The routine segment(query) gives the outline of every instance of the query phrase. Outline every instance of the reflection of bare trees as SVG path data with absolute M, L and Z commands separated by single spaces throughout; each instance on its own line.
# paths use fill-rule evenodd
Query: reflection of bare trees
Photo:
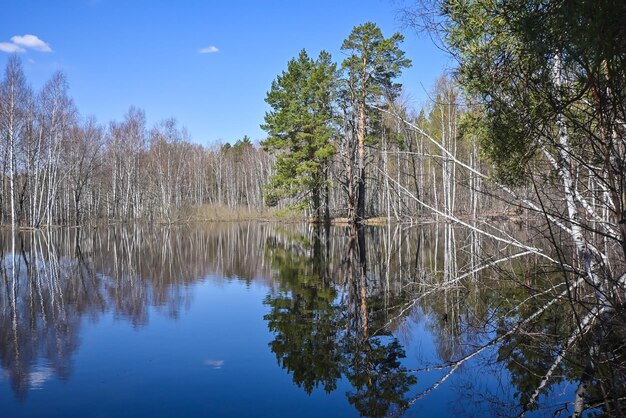
M 272 240 L 303 258 L 291 258 L 289 274 L 307 278 L 308 286 L 336 291 L 336 299 L 326 301 L 325 316 L 331 306 L 342 313 L 326 325 L 342 328 L 332 333 L 344 358 L 337 367 L 355 385 L 352 400 L 356 407 L 374 408 L 372 395 L 378 392 L 380 406 L 384 404 L 383 396 L 376 385 L 383 376 L 377 375 L 370 355 L 385 349 L 380 336 L 410 344 L 415 338 L 411 322 L 423 322 L 433 338 L 436 360 L 417 370 L 402 370 L 399 363 L 384 373 L 412 376 L 434 373 L 438 376 L 432 385 L 415 391 L 399 385 L 391 403 L 381 410 L 383 415 L 394 405 L 401 412 L 445 385 L 464 383 L 460 390 L 461 398 L 472 398 L 472 403 L 455 405 L 458 414 L 464 407 L 496 413 L 495 406 L 503 413 L 515 415 L 537 407 L 538 403 L 552 412 L 565 405 L 577 414 L 594 407 L 612 416 L 623 415 L 625 362 L 623 313 L 600 313 L 583 280 L 573 274 L 568 286 L 563 283 L 562 270 L 546 268 L 545 255 L 532 255 L 532 249 L 518 248 L 470 229 L 456 227 L 448 223 L 410 228 L 401 225 L 382 228 L 332 229 L 326 244 L 329 256 L 319 261 L 332 280 L 313 281 L 314 272 L 305 273 L 296 266 L 309 256 L 304 243 L 314 235 L 310 230 L 300 237 L 287 234 Z M 536 237 L 543 235 L 531 225 L 504 224 L 490 226 L 499 233 L 519 242 L 532 242 L 545 247 Z M 464 379 L 465 372 L 476 368 L 491 371 L 507 381 L 488 393 Z M 314 312 L 315 304 L 308 299 L 315 294 L 294 285 L 298 280 L 285 281 L 286 269 L 274 277 L 292 293 L 281 293 L 282 307 L 288 307 L 290 298 L 302 298 Z M 569 397 L 564 401 L 552 392 L 554 382 L 570 381 Z M 279 360 L 289 347 L 281 346 L 282 351 L 275 351 Z M 281 332 L 292 332 L 277 325 L 271 330 Z M 303 338 L 304 328 L 298 330 L 296 341 Z M 297 375 L 296 365 L 292 364 L 289 371 Z M 315 380 L 315 373 L 309 370 L 309 379 Z M 301 367 L 312 367 L 313 359 Z M 411 396 L 403 400 L 402 392 Z
M 74 260 L 59 258 L 55 247 L 40 234 L 34 234 L 21 242 L 22 252 L 8 253 L 3 258 L 1 274 L 3 287 L 0 291 L 0 332 L 2 344 L 0 344 L 0 361 L 4 369 L 8 370 L 13 388 L 18 395 L 23 395 L 28 388 L 33 385 L 40 371 L 37 366 L 39 360 L 43 360 L 61 379 L 68 379 L 70 374 L 70 355 L 78 345 L 78 330 L 80 323 L 81 306 L 75 303 L 78 283 L 75 279 L 80 273 L 81 266 Z
M 594 304 L 594 290 L 584 278 L 569 272 L 547 267 L 543 256 L 529 257 L 529 252 L 516 250 L 499 241 L 477 236 L 473 231 L 460 230 L 450 233 L 445 225 L 439 239 L 435 238 L 436 256 L 429 266 L 436 267 L 412 288 L 412 295 L 406 303 L 413 311 L 427 314 L 428 326 L 436 341 L 440 363 L 428 365 L 416 372 L 423 373 L 439 370 L 441 378 L 410 400 L 409 405 L 425 397 L 461 371 L 465 367 L 488 367 L 494 371 L 504 366 L 515 393 L 498 392 L 483 401 L 501 403 L 514 394 L 512 414 L 523 414 L 539 406 L 554 411 L 565 406 L 579 416 L 589 408 L 609 411 L 610 416 L 623 415 L 625 353 L 623 344 L 603 344 L 621 333 L 624 326 L 623 315 L 620 311 L 606 310 Z M 506 224 L 498 231 L 522 242 L 534 242 L 543 246 L 532 235 L 538 232 L 532 227 Z M 574 389 L 564 392 L 566 399 L 558 399 L 552 388 L 564 380 L 570 382 Z M 468 387 L 461 389 L 467 394 Z M 427 251 L 421 255 L 428 258 Z
M 82 317 L 95 320 L 105 313 L 111 313 L 138 326 L 148 323 L 151 308 L 155 308 L 174 318 L 191 302 L 192 292 L 188 285 L 210 276 L 212 280 L 250 280 L 269 277 L 260 250 L 265 241 L 268 227 L 245 224 L 227 224 L 208 228 L 150 228 L 134 227 L 99 230 L 57 229 L 46 232 L 23 233 L 16 237 L 15 251 L 11 251 L 13 237 L 9 234 L 0 235 L 0 248 L 4 249 L 0 270 L 0 363 L 7 372 L 17 396 L 24 396 L 28 389 L 55 375 L 67 380 L 71 373 L 71 356 L 78 347 Z
M 281 365 L 291 372 L 296 383 L 309 391 L 318 386 L 334 391 L 337 379 L 347 378 L 353 388 L 348 399 L 361 411 L 371 410 L 370 416 L 402 411 L 459 376 L 472 367 L 503 369 L 513 392 L 485 394 L 485 401 L 513 402 L 515 414 L 539 404 L 548 408 L 554 382 L 571 381 L 570 398 L 560 403 L 581 414 L 590 408 L 612 415 L 622 415 L 626 352 L 623 310 L 601 312 L 583 279 L 573 274 L 565 286 L 560 269 L 547 270 L 544 256 L 530 256 L 529 252 L 467 229 L 441 223 L 414 227 L 388 225 L 383 228 L 320 228 L 299 224 L 278 226 L 258 223 L 234 223 L 205 226 L 157 227 L 128 226 L 103 229 L 64 229 L 0 236 L 4 256 L 0 265 L 0 362 L 18 395 L 56 375 L 66 380 L 71 375 L 70 358 L 77 348 L 82 318 L 94 320 L 107 313 L 124 319 L 138 327 L 147 323 L 154 309 L 176 319 L 193 298 L 193 284 L 201 280 L 265 281 L 272 288 L 265 302 L 272 308 L 266 319 L 276 337 L 271 346 Z M 422 323 L 433 337 L 435 358 L 418 370 L 407 370 L 402 361 L 405 347 L 415 340 L 413 323 Z M 534 241 L 535 229 L 506 224 L 498 226 L 500 232 L 525 243 Z M 439 373 L 434 384 L 418 391 L 412 383 L 426 373 Z M 470 396 L 472 386 L 463 386 L 463 395 Z

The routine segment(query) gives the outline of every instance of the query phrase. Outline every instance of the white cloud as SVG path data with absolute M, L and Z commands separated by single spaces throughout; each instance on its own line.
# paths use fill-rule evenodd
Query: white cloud
M 41 389 L 45 383 L 53 377 L 53 370 L 47 367 L 43 367 L 36 371 L 29 373 L 28 378 L 29 385 L 31 389 Z
M 14 44 L 22 47 L 31 49 L 43 52 L 52 52 L 52 50 L 48 44 L 36 36 L 31 34 L 27 34 L 22 36 L 14 36 L 10 39 Z
M 8 53 L 24 52 L 26 50 L 25 49 L 13 43 L 4 42 L 0 42 L 0 51 Z
M 215 53 L 219 51 L 220 50 L 216 47 L 211 45 L 207 47 L 199 49 L 199 51 L 198 52 L 203 54 L 210 53 Z

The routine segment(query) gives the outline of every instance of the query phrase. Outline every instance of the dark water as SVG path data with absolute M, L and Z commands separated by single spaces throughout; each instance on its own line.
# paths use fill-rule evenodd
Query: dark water
M 0 291 L 0 417 L 219 417 L 480 416 L 517 416 L 558 350 L 560 339 L 506 333 L 529 305 L 524 287 L 537 280 L 529 275 L 536 261 L 521 257 L 500 265 L 501 270 L 480 268 L 498 255 L 509 254 L 511 249 L 451 227 L 367 228 L 359 234 L 344 228 L 316 229 L 310 226 L 243 223 L 196 226 L 111 228 L 22 233 L 14 240 L 3 234 Z M 559 377 L 545 387 L 529 415 L 550 416 L 570 403 L 583 367 L 567 360 L 558 369 Z M 533 325 L 537 334 L 564 335 L 561 311 L 555 308 Z M 523 307 L 512 314 L 516 301 Z

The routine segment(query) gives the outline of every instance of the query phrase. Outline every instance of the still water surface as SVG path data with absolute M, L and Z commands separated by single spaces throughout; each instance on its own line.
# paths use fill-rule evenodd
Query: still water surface
M 437 386 L 451 368 L 425 370 L 456 359 L 498 334 L 498 294 L 508 298 L 506 287 L 495 292 L 483 282 L 495 279 L 472 274 L 464 282 L 451 281 L 492 253 L 505 251 L 459 230 L 432 226 L 416 228 L 368 228 L 357 237 L 344 228 L 321 230 L 305 225 L 236 223 L 195 226 L 165 227 L 113 227 L 105 229 L 69 229 L 22 233 L 13 241 L 9 235 L 2 236 L 2 288 L 0 292 L 0 417 L 230 417 L 469 416 L 514 415 L 520 412 L 520 390 L 528 377 L 508 361 L 503 345 L 486 348 Z M 550 408 L 572 393 L 573 385 L 565 381 L 550 388 Z M 555 409 L 539 409 L 535 414 L 551 414 Z

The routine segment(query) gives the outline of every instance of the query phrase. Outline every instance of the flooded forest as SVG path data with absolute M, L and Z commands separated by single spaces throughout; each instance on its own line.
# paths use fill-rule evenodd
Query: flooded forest
M 262 141 L 245 137 L 214 145 L 198 145 L 173 117 L 148 127 L 144 110 L 131 106 L 122 120 L 104 124 L 80 114 L 69 94 L 69 82 L 61 71 L 35 92 L 26 79 L 20 57 L 10 56 L 0 82 L 0 416 L 20 416 L 516 416 L 626 417 L 626 5 L 609 1 L 454 1 L 427 1 L 401 11 L 405 28 L 426 33 L 452 56 L 454 68 L 436 80 L 427 103 L 415 108 L 398 80 L 407 68 L 421 64 L 418 51 L 404 51 L 402 33 L 386 34 L 372 21 L 356 26 L 341 44 L 341 62 L 323 50 L 313 57 L 303 48 L 268 87 Z

